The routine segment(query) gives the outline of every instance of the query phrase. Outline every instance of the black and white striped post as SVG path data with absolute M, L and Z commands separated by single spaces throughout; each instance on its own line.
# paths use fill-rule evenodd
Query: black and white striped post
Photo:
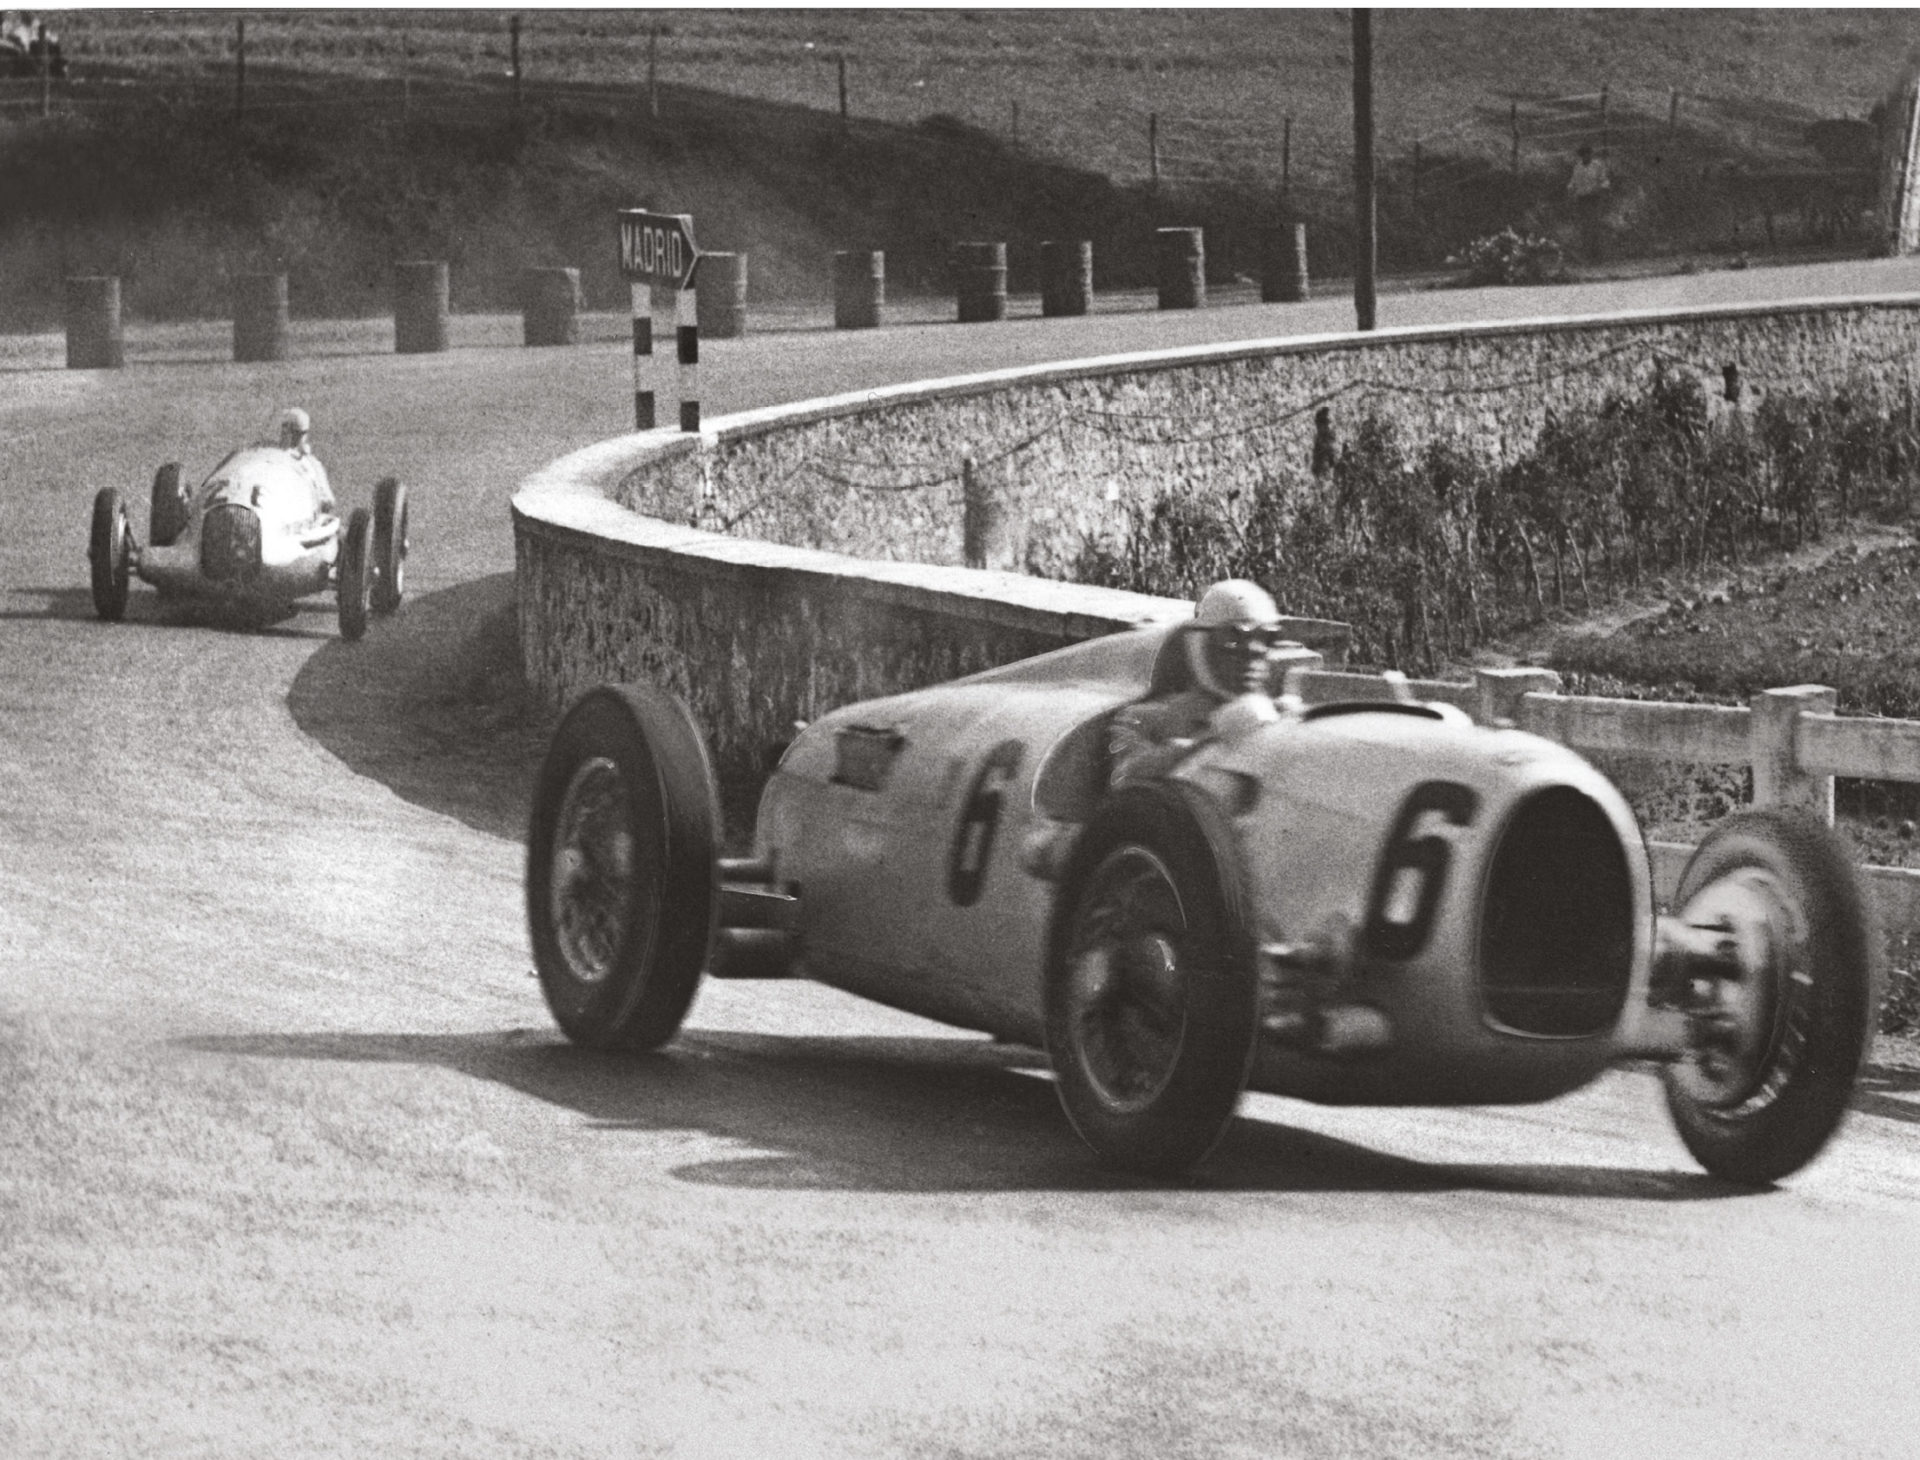
M 652 430 L 658 423 L 657 398 L 665 381 L 654 352 L 655 335 L 670 332 L 675 344 L 675 393 L 679 403 L 679 425 L 682 432 L 699 430 L 698 322 L 683 322 L 683 301 L 699 257 L 693 238 L 691 216 L 658 214 L 639 210 L 622 210 L 618 215 L 621 270 L 630 285 L 633 318 L 634 400 L 636 430 Z

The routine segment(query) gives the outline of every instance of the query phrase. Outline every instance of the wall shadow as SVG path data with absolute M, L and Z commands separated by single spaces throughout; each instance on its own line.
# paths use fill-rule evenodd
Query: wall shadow
M 672 1172 L 680 1180 L 716 1186 L 897 1192 L 1176 1190 L 1287 1192 L 1428 1192 L 1470 1190 L 1651 1201 L 1703 1200 L 1746 1194 L 1740 1189 L 1691 1171 L 1616 1169 L 1550 1164 L 1441 1164 L 1378 1152 L 1338 1138 L 1247 1118 L 1236 1121 L 1225 1142 L 1188 1182 L 1164 1183 L 1134 1178 L 1100 1167 L 1067 1126 L 1038 1052 L 970 1037 L 810 1037 L 690 1030 L 659 1054 L 619 1055 L 581 1051 L 546 1029 L 465 1034 L 281 1033 L 178 1038 L 173 1045 L 203 1053 L 251 1058 L 421 1064 L 449 1068 L 575 1112 L 595 1128 L 612 1132 L 697 1130 L 751 1147 L 753 1154 L 688 1164 Z
M 336 639 L 317 650 L 299 671 L 288 693 L 288 708 L 298 727 L 356 772 L 385 784 L 404 800 L 447 814 L 478 830 L 516 841 L 524 837 L 533 776 L 545 744 L 545 730 L 527 717 L 513 616 L 513 573 L 490 576 L 408 600 L 393 617 L 375 620 L 364 639 L 352 644 Z

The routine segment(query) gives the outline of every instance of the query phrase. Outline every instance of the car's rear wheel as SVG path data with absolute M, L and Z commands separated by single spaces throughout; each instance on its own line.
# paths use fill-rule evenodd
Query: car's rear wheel
M 1692 1017 L 1693 1048 L 1664 1072 L 1668 1108 L 1683 1143 L 1708 1172 L 1742 1184 L 1767 1185 L 1801 1168 L 1822 1149 L 1845 1115 L 1877 1016 L 1879 944 L 1857 874 L 1831 831 L 1795 813 L 1767 808 L 1735 814 L 1718 822 L 1690 860 L 1672 903 L 1680 921 L 1717 932 L 1737 958 L 1738 976 L 1712 979 Z
M 372 519 L 366 508 L 356 508 L 352 513 L 340 543 L 337 586 L 339 627 L 344 640 L 356 641 L 363 637 L 367 629 L 372 597 Z
M 536 783 L 526 874 L 527 912 L 537 973 L 550 1010 L 570 1041 L 588 1047 L 654 1049 L 675 1035 L 694 996 L 711 947 L 718 902 L 718 805 L 716 783 L 706 746 L 688 711 L 674 696 L 643 686 L 608 686 L 591 691 L 574 704 L 557 728 Z
M 131 539 L 124 506 L 119 492 L 113 488 L 102 488 L 95 496 L 91 522 L 89 551 L 92 598 L 98 616 L 105 621 L 119 621 L 124 615 L 129 593 L 131 566 Z
M 150 499 L 149 542 L 156 546 L 169 546 L 176 542 L 191 520 L 191 500 L 182 483 L 182 470 L 179 462 L 168 462 L 157 468 L 152 484 Z
M 405 562 L 409 549 L 407 496 L 405 487 L 393 476 L 377 482 L 373 497 L 373 561 L 375 567 L 372 602 L 373 611 L 384 616 L 399 609 L 403 598 Z
M 1209 802 L 1179 783 L 1146 782 L 1114 791 L 1095 811 L 1069 860 L 1053 925 L 1045 995 L 1047 1044 L 1065 1111 L 1078 1133 L 1102 1158 L 1125 1168 L 1161 1176 L 1179 1175 L 1203 1159 L 1219 1142 L 1235 1112 L 1249 1072 L 1258 1030 L 1258 993 L 1242 869 L 1227 831 Z

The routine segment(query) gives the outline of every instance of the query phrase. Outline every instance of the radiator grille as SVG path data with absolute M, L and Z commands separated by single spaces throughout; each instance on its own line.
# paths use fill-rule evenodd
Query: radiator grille
M 1607 815 L 1588 796 L 1569 788 L 1556 786 L 1525 799 L 1507 825 L 1493 861 L 1482 915 L 1480 966 L 1484 1007 L 1489 1020 L 1512 1031 L 1543 1036 L 1584 1037 L 1611 1029 L 1623 1009 L 1632 972 L 1634 933 L 1633 893 L 1626 852 Z
M 200 546 L 201 570 L 207 580 L 217 583 L 244 583 L 257 574 L 261 564 L 261 529 L 258 515 L 245 507 L 227 504 L 212 507 L 203 518 Z

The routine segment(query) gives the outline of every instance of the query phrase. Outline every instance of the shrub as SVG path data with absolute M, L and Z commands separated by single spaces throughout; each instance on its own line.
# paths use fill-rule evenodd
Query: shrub
M 1252 487 L 1217 500 L 1169 490 L 1131 512 L 1118 539 L 1086 541 L 1074 568 L 1077 579 L 1170 596 L 1191 596 L 1219 577 L 1247 577 L 1266 583 L 1289 611 L 1340 618 L 1354 625 L 1354 656 L 1364 662 L 1429 672 L 1487 640 L 1561 609 L 1588 609 L 1653 576 L 1735 564 L 1819 537 L 1825 523 L 1864 511 L 1905 511 L 1917 446 L 1905 419 L 1839 395 L 1821 401 L 1771 397 L 1759 409 L 1714 420 L 1698 377 L 1660 368 L 1641 393 L 1612 397 L 1595 413 L 1550 418 L 1530 451 L 1502 466 L 1449 439 L 1410 449 L 1387 420 L 1367 415 L 1318 477 L 1295 465 L 1269 465 Z
M 1466 246 L 1454 262 L 1466 270 L 1462 283 L 1468 286 L 1558 283 L 1567 277 L 1560 245 L 1552 239 L 1507 228 L 1497 233 L 1476 239 Z

